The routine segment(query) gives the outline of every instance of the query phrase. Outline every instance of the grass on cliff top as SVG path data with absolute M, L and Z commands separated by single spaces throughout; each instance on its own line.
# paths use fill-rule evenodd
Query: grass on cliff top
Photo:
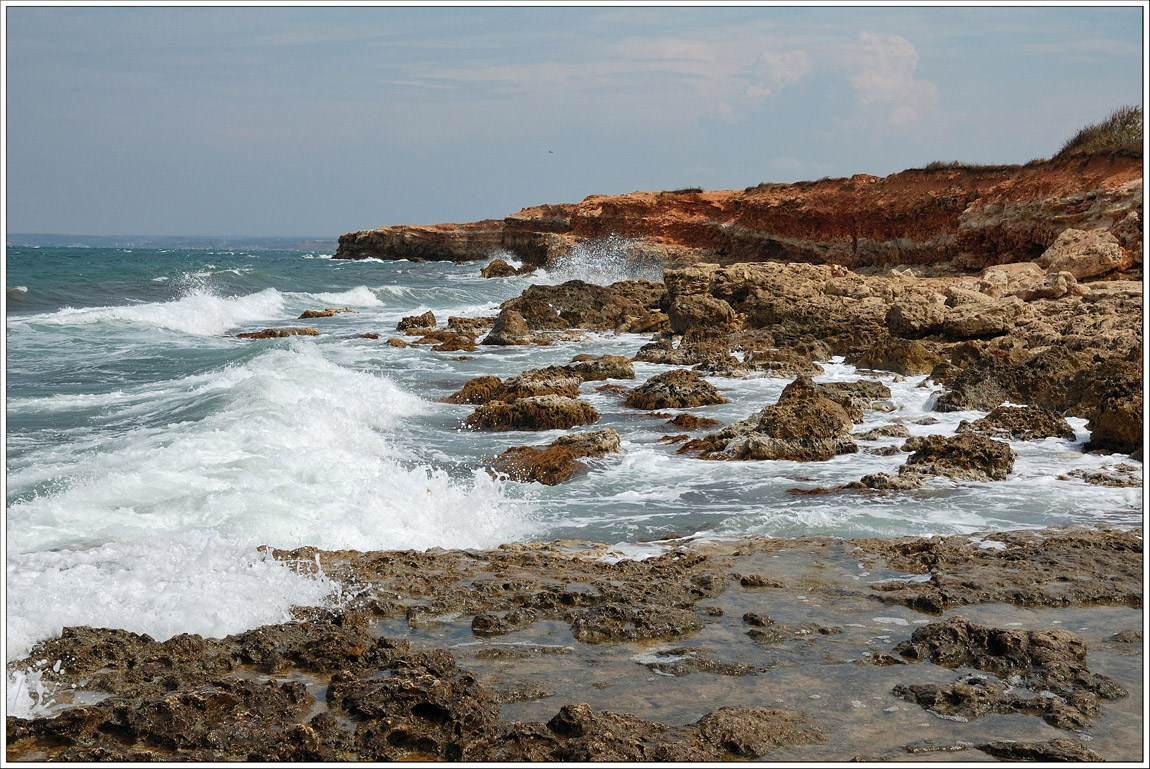
M 1066 142 L 1055 158 L 1103 154 L 1119 154 L 1141 156 L 1143 151 L 1143 110 L 1140 106 L 1128 105 L 1117 109 L 1107 118 L 1101 122 L 1085 126 Z

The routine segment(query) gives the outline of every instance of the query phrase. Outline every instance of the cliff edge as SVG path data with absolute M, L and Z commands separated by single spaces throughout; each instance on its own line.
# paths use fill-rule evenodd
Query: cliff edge
M 768 261 L 837 264 L 855 270 L 879 270 L 897 265 L 930 265 L 959 272 L 975 272 L 993 265 L 1035 260 L 1068 228 L 1111 232 L 1134 269 L 1140 270 L 1142 258 L 1142 158 L 1118 154 L 1074 157 L 1005 166 L 938 164 L 881 177 L 864 175 L 789 184 L 762 184 L 742 190 L 704 191 L 698 189 L 589 196 L 579 203 L 532 206 L 502 219 L 471 223 L 386 227 L 341 235 L 335 258 L 469 261 L 483 259 L 498 251 L 509 251 L 527 264 L 542 266 L 566 253 L 579 242 L 613 235 L 638 241 L 667 266 L 685 266 L 699 262 L 725 264 Z

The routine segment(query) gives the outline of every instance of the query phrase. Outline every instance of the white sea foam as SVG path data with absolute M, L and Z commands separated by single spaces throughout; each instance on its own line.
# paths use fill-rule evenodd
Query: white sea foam
M 106 407 L 127 412 L 140 408 L 180 410 L 194 402 L 208 410 L 201 419 L 89 435 L 85 439 L 33 449 L 8 471 L 8 568 L 10 657 L 71 624 L 121 627 L 163 638 L 184 631 L 216 636 L 284 619 L 288 606 L 323 601 L 330 588 L 257 557 L 256 546 L 372 549 L 492 546 L 530 536 L 536 529 L 524 504 L 506 497 L 504 484 L 479 471 L 459 477 L 425 465 L 398 437 L 397 428 L 428 410 L 428 403 L 375 374 L 347 369 L 330 362 L 314 344 L 292 341 L 285 348 L 271 348 L 246 362 L 177 382 L 145 399 L 110 400 Z
M 166 302 L 87 308 L 66 308 L 47 314 L 25 316 L 8 323 L 31 324 L 54 326 L 83 326 L 91 324 L 121 323 L 202 336 L 217 336 L 246 323 L 283 318 L 284 297 L 278 290 L 270 288 L 248 295 L 229 297 L 219 296 L 206 287 L 195 287 L 174 300 Z
M 8 660 L 23 658 L 37 641 L 56 636 L 67 626 L 118 627 L 164 640 L 182 632 L 218 637 L 264 624 L 288 621 L 292 605 L 319 605 L 332 594 L 332 585 L 325 577 L 304 574 L 257 551 L 255 546 L 207 530 L 195 536 L 142 538 L 129 542 L 110 542 L 95 547 L 8 554 L 6 568 L 8 607 L 6 634 Z
M 482 473 L 454 479 L 443 470 L 422 466 L 407 448 L 397 444 L 393 431 L 400 420 L 423 412 L 426 403 L 377 375 L 345 369 L 328 361 L 315 346 L 300 341 L 285 349 L 271 349 L 243 365 L 231 366 L 165 396 L 170 410 L 200 400 L 213 410 L 199 421 L 168 424 L 44 448 L 25 457 L 9 477 L 9 522 L 15 522 L 9 548 L 32 551 L 87 542 L 215 531 L 230 536 L 248 536 L 271 545 L 369 548 L 494 545 L 517 538 L 529 530 L 520 506 L 504 497 L 503 486 Z M 25 491 L 53 481 L 60 491 L 30 498 Z
M 585 240 L 573 246 L 568 253 L 557 259 L 547 269 L 538 271 L 529 279 L 535 283 L 552 283 L 557 284 L 572 280 L 581 280 L 588 283 L 604 285 L 626 280 L 662 281 L 662 267 L 655 261 L 644 257 L 640 250 L 641 241 L 613 235 L 605 238 Z
M 372 289 L 362 285 L 342 292 L 314 293 L 303 294 L 308 299 L 321 302 L 329 305 L 368 307 L 376 307 L 383 306 L 383 303 Z

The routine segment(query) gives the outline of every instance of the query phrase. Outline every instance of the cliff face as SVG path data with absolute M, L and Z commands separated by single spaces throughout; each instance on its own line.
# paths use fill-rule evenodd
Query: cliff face
M 865 175 L 792 184 L 765 184 L 743 190 L 661 192 L 589 197 L 577 204 L 545 205 L 525 209 L 500 221 L 428 227 L 393 227 L 341 236 L 338 258 L 410 258 L 471 260 L 505 248 L 531 264 L 543 265 L 580 241 L 614 235 L 640 240 L 670 264 L 778 261 L 840 264 L 853 269 L 912 264 L 949 264 L 963 271 L 1036 258 L 1067 228 L 1109 230 L 1140 264 L 1142 243 L 1142 159 L 1101 156 L 1035 163 L 1026 166 L 958 167 L 906 171 L 883 178 Z

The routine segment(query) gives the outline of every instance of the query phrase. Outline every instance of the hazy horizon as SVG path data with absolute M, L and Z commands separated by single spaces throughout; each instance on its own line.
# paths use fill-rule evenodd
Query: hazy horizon
M 883 176 L 938 161 L 997 165 L 1050 157 L 1080 128 L 1126 104 L 1143 104 L 1145 8 L 1132 4 L 1077 7 L 781 7 L 98 7 L 6 6 L 6 233 L 112 237 L 321 238 L 388 225 L 465 222 L 504 217 L 530 205 L 577 202 L 590 195 L 698 187 L 714 190 L 866 173 Z

